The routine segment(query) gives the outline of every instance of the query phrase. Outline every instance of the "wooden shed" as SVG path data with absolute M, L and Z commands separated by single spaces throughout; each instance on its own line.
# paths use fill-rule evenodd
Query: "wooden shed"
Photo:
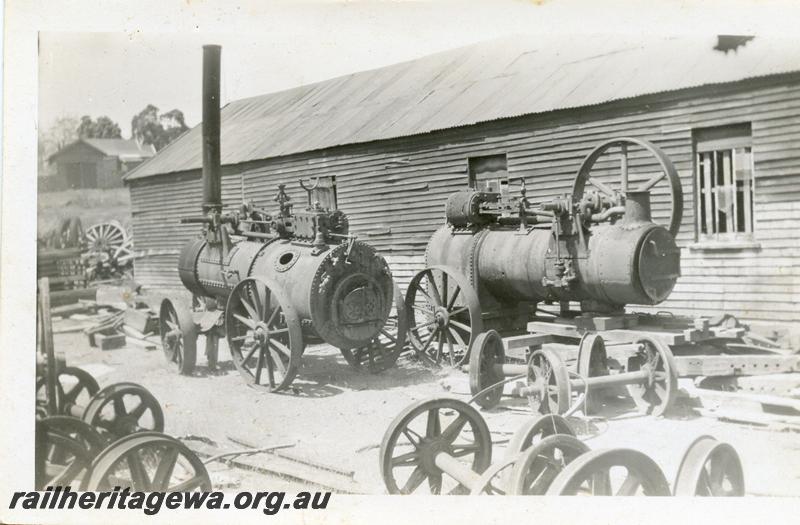
M 800 321 L 800 42 L 756 38 L 729 49 L 713 38 L 664 38 L 645 41 L 603 37 L 580 38 L 518 37 L 477 44 L 407 62 L 226 104 L 222 111 L 223 202 L 231 206 L 245 199 L 270 208 L 277 183 L 286 182 L 296 202 L 305 200 L 296 179 L 320 176 L 335 186 L 337 206 L 349 215 L 352 231 L 378 248 L 388 261 L 402 286 L 423 264 L 426 239 L 443 222 L 444 200 L 449 192 L 488 180 L 508 185 L 512 193 L 519 178 L 526 180 L 528 197 L 537 202 L 568 192 L 581 162 L 595 144 L 620 135 L 648 139 L 662 148 L 677 166 L 685 196 L 679 243 L 682 250 L 682 275 L 669 300 L 654 309 L 689 315 L 732 313 L 749 320 Z M 197 126 L 125 177 L 131 193 L 134 241 L 145 256 L 135 261 L 136 279 L 149 288 L 181 288 L 176 269 L 178 249 L 198 228 L 179 224 L 179 218 L 200 214 L 201 129 Z M 632 177 L 651 177 L 653 162 L 633 151 L 629 161 Z M 664 221 L 669 203 L 665 193 L 653 190 L 654 219 Z M 598 162 L 599 175 L 613 182 L 620 160 L 611 157 Z
M 74 189 L 123 187 L 122 176 L 156 154 L 152 145 L 143 145 L 132 139 L 95 139 L 81 138 L 67 145 L 49 157 L 48 162 L 56 164 L 56 174 L 51 175 L 58 180 L 49 184 L 50 189 Z

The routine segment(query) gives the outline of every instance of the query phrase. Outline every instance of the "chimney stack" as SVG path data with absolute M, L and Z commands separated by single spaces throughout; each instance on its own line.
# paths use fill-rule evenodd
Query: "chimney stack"
M 221 171 L 220 138 L 220 66 L 221 46 L 215 45 L 203 45 L 202 121 L 203 153 L 202 177 L 203 181 L 203 212 L 221 211 L 222 206 L 221 197 Z

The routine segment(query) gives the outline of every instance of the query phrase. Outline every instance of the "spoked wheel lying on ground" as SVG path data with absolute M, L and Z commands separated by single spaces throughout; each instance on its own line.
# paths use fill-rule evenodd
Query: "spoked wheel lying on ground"
M 140 385 L 133 383 L 117 383 L 108 386 L 96 394 L 86 407 L 82 417 L 83 421 L 96 428 L 110 440 L 116 439 L 130 434 L 145 431 L 164 431 L 164 414 L 158 401 L 149 391 Z
M 179 373 L 185 375 L 190 375 L 196 365 L 196 352 L 198 333 L 197 326 L 194 321 L 190 309 L 182 303 L 166 299 L 161 304 L 159 316 L 160 324 L 160 334 L 164 353 L 169 365 Z
M 231 291 L 225 314 L 226 333 L 232 359 L 239 372 L 251 386 L 277 391 L 287 388 L 296 377 L 301 361 L 304 346 L 300 321 L 279 285 L 256 278 L 248 278 L 239 282 Z
M 76 367 L 63 367 L 58 370 L 56 383 L 57 413 L 48 415 L 71 415 L 77 417 L 81 417 L 84 407 L 88 405 L 89 401 L 100 389 L 98 383 L 88 372 Z M 36 393 L 37 405 L 47 409 L 47 399 L 46 376 L 42 376 L 37 379 L 37 389 Z
M 115 487 L 126 488 L 136 491 L 165 491 L 178 492 L 199 490 L 210 491 L 212 487 L 206 468 L 193 452 L 176 439 L 158 432 L 145 432 L 126 436 L 115 442 L 103 451 L 93 463 L 91 474 L 81 489 L 90 491 L 110 490 Z
M 408 339 L 417 354 L 427 361 L 438 364 L 443 361 L 452 366 L 458 366 L 467 360 L 473 340 L 482 332 L 481 310 L 477 294 L 465 276 L 457 271 L 443 266 L 432 266 L 421 271 L 412 278 L 405 299 L 405 309 L 409 325 Z
M 671 495 L 668 483 L 661 469 L 651 458 L 640 452 L 629 449 L 607 449 L 587 452 L 579 456 L 566 466 L 554 479 L 547 490 L 547 495 L 651 496 L 667 496 Z
M 92 451 L 84 443 L 80 438 L 71 436 L 57 429 L 53 422 L 47 420 L 52 418 L 45 418 L 36 422 L 35 449 L 35 484 L 38 491 L 50 486 L 77 486 L 81 480 L 85 478 L 90 470 L 93 457 Z
M 745 492 L 743 471 L 740 458 L 734 448 L 729 444 L 720 442 L 708 435 L 700 437 L 691 444 L 681 461 L 673 490 L 675 496 L 743 496 Z
M 404 349 L 408 327 L 407 315 L 404 307 L 403 298 L 398 285 L 394 283 L 394 297 L 395 315 L 390 316 L 386 324 L 367 346 L 350 349 L 341 349 L 341 353 L 347 362 L 356 369 L 365 368 L 373 373 L 381 372 L 393 366 Z

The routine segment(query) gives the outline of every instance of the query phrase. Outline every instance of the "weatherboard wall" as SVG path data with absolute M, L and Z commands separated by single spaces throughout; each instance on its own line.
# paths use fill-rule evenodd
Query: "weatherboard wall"
M 226 205 L 238 204 L 243 196 L 260 206 L 272 208 L 276 185 L 285 181 L 296 205 L 305 204 L 305 194 L 296 182 L 300 177 L 336 176 L 339 208 L 348 214 L 352 231 L 375 246 L 388 260 L 401 287 L 423 265 L 425 245 L 431 233 L 443 222 L 444 201 L 449 193 L 467 185 L 467 157 L 503 153 L 507 155 L 509 177 L 525 179 L 530 200 L 543 201 L 568 191 L 583 159 L 598 142 L 618 136 L 646 138 L 660 146 L 672 160 L 680 174 L 684 195 L 684 212 L 678 242 L 682 249 L 682 276 L 668 301 L 651 310 L 668 310 L 678 314 L 716 314 L 727 311 L 748 319 L 800 321 L 800 247 L 798 243 L 800 218 L 800 78 L 791 75 L 778 81 L 745 81 L 714 88 L 698 88 L 670 94 L 647 96 L 590 107 L 507 119 L 436 132 L 269 159 L 223 168 L 223 200 Z M 711 249 L 696 242 L 694 207 L 694 158 L 692 131 L 696 128 L 751 122 L 755 171 L 755 243 L 748 248 Z M 196 225 L 180 225 L 179 218 L 199 215 L 202 191 L 199 170 L 129 180 L 136 248 L 144 254 L 135 263 L 136 279 L 147 288 L 180 288 L 176 267 L 179 247 L 199 230 Z M 630 160 L 632 179 L 645 179 L 656 170 L 650 158 L 632 153 Z M 596 176 L 608 181 L 615 181 L 619 159 L 606 157 L 597 164 Z M 652 197 L 655 220 L 664 222 L 669 198 L 660 188 Z

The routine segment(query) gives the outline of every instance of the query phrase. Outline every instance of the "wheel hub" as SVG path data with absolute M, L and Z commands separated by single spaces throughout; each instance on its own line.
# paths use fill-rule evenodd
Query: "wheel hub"
M 434 311 L 434 319 L 437 324 L 440 328 L 444 328 L 448 326 L 449 322 L 449 317 L 450 319 L 449 313 L 446 308 L 442 307 L 437 307 Z
M 438 438 L 424 438 L 420 448 L 421 463 L 426 472 L 441 472 L 441 469 L 436 465 L 435 460 L 436 456 L 440 453 L 449 451 L 449 444 L 442 439 L 437 437 Z

